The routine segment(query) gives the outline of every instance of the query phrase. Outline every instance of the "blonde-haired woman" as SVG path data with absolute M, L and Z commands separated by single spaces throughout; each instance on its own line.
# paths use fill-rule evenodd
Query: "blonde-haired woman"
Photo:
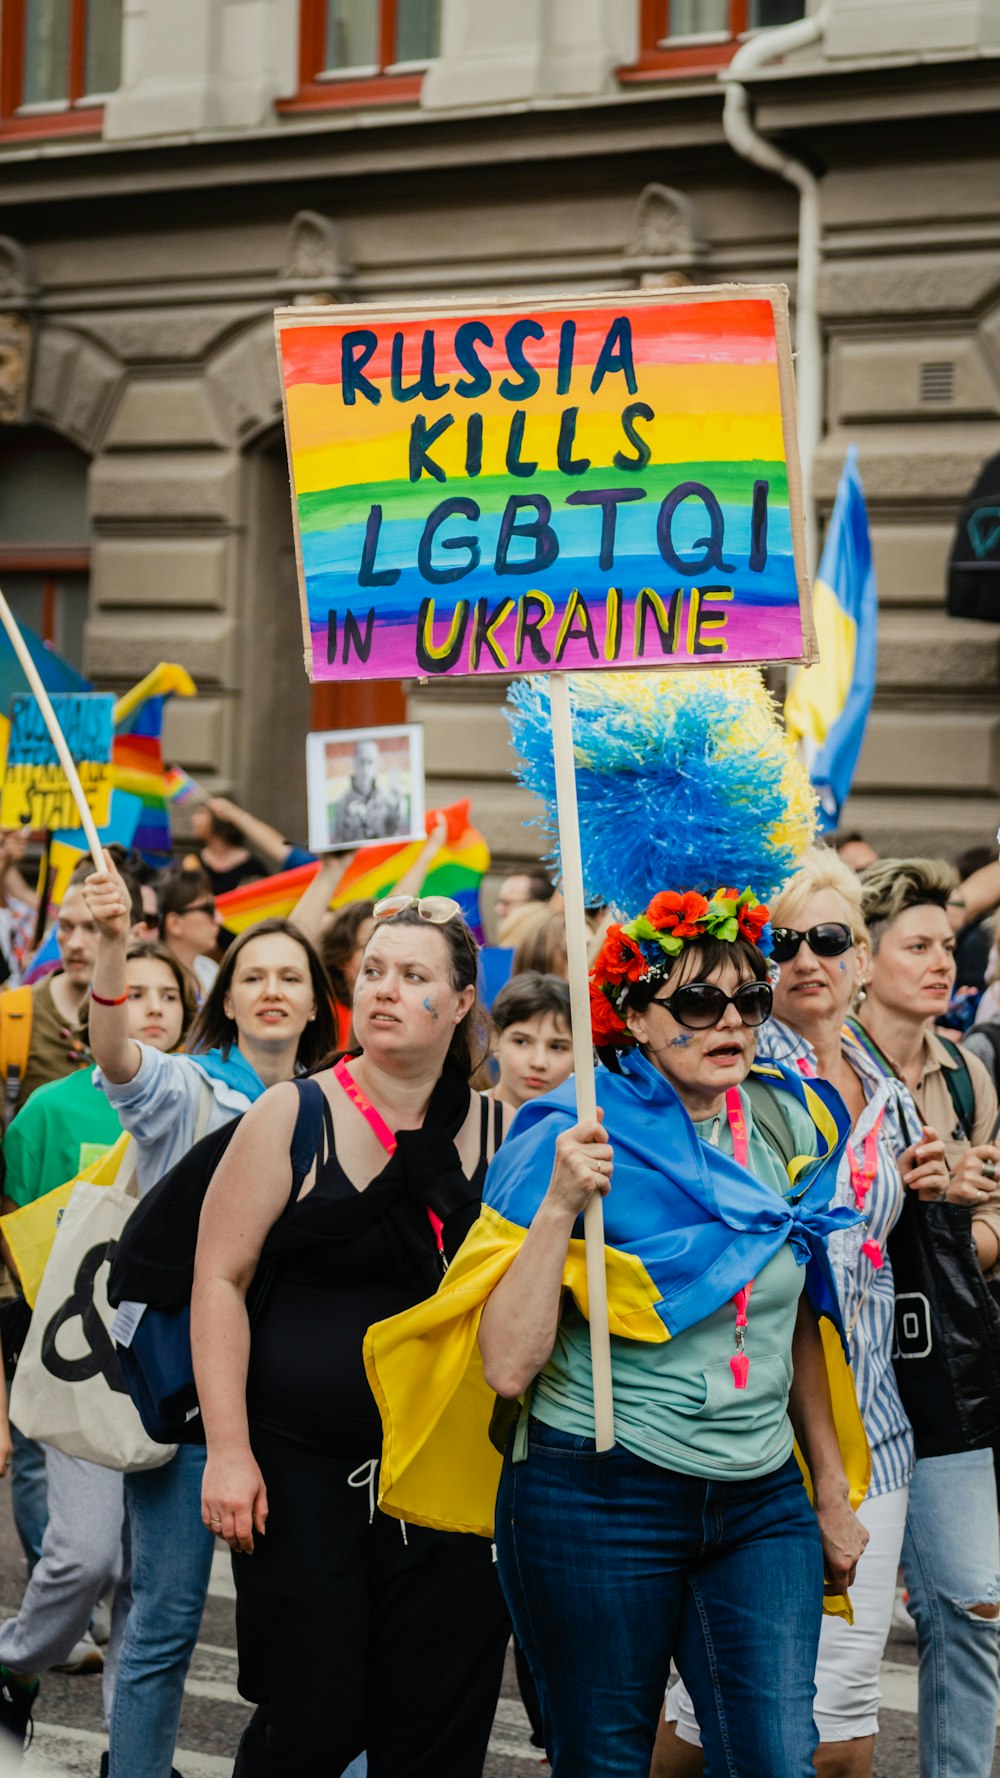
M 821 1739 L 814 1763 L 820 1778 L 870 1778 L 877 1725 L 880 1662 L 890 1625 L 914 1456 L 911 1427 L 902 1407 L 892 1365 L 894 1288 L 886 1251 L 888 1235 L 901 1213 L 906 1188 L 936 1198 L 948 1184 L 943 1147 L 928 1131 L 914 1148 L 909 1145 L 900 1110 L 914 1135 L 921 1127 L 907 1090 L 886 1078 L 843 1024 L 871 963 L 858 879 L 832 849 L 812 849 L 773 904 L 774 958 L 781 970 L 774 991 L 774 1016 L 759 1032 L 758 1053 L 835 1084 L 850 1113 L 853 1132 L 840 1164 L 835 1201 L 861 1210 L 864 1222 L 830 1236 L 829 1252 L 850 1344 L 856 1387 L 872 1455 L 872 1479 L 863 1514 L 871 1536 L 852 1589 L 853 1627 L 840 1618 L 824 1617 L 816 1670 L 815 1722 Z M 676 1778 L 701 1771 L 698 1729 L 687 1694 L 681 1684 L 670 1694 L 651 1778 Z

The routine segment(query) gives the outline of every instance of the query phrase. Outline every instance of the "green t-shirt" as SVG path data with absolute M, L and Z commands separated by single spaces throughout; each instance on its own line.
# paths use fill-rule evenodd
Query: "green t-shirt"
M 787 1243 L 755 1278 L 749 1306 L 745 1350 L 751 1362 L 746 1389 L 737 1389 L 729 1362 L 735 1351 L 735 1306 L 731 1302 L 661 1345 L 611 1337 L 611 1360 L 616 1440 L 636 1455 L 665 1468 L 711 1479 L 746 1480 L 771 1473 L 787 1459 L 794 1440 L 786 1406 L 792 1377 L 791 1344 L 804 1274 Z M 544 1423 L 577 1435 L 595 1436 L 588 1323 L 567 1298 L 552 1355 L 534 1384 L 529 1411 Z M 783 1195 L 789 1188 L 783 1163 L 755 1128 L 749 1098 L 740 1092 L 747 1124 L 749 1168 L 760 1181 Z M 798 1153 L 813 1153 L 816 1134 L 806 1111 L 782 1094 L 781 1105 Z M 734 1152 L 726 1116 L 719 1122 L 718 1147 L 726 1154 Z M 711 1140 L 713 1120 L 694 1125 L 701 1140 Z
M 88 1068 L 38 1087 L 12 1121 L 3 1142 L 6 1167 L 4 1193 L 20 1207 L 34 1201 L 67 1182 L 114 1144 L 121 1133 L 120 1121 L 105 1095 L 93 1085 L 93 1070 Z

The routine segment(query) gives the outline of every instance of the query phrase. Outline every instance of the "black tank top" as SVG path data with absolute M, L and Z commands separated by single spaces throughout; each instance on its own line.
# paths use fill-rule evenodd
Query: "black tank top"
M 377 1453 L 381 1443 L 380 1417 L 364 1371 L 362 1345 L 369 1326 L 412 1306 L 429 1294 L 427 1269 L 413 1267 L 407 1249 L 394 1236 L 391 1205 L 379 1187 L 389 1166 L 363 1191 L 357 1191 L 337 1160 L 330 1107 L 324 1102 L 324 1135 L 313 1189 L 286 1212 L 266 1305 L 253 1331 L 247 1391 L 250 1428 L 340 1459 L 360 1461 Z M 483 1098 L 480 1159 L 469 1186 L 474 1196 L 462 1227 L 452 1232 L 456 1246 L 476 1217 L 488 1160 L 502 1134 L 502 1107 Z M 411 1207 L 430 1247 L 437 1241 L 425 1211 Z

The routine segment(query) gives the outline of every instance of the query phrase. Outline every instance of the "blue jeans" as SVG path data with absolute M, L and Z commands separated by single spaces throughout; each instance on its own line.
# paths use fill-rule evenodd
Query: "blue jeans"
M 818 1526 L 793 1457 L 768 1477 L 746 1482 L 714 1482 L 678 1474 L 637 1458 L 619 1445 L 597 1455 L 593 1441 L 531 1421 L 527 1461 L 505 1461 L 497 1505 L 496 1541 L 502 1586 L 539 1690 L 553 1778 L 646 1778 L 672 1657 L 694 1700 L 705 1748 L 705 1778 L 813 1778 L 813 1679 L 822 1613 L 823 1563 Z
M 921 1778 L 988 1778 L 992 1768 L 997 1726 L 1000 1619 L 981 1617 L 969 1608 L 975 1605 L 996 1606 L 1000 1601 L 1000 1540 L 998 1536 L 997 1493 L 991 1449 L 920 1459 L 911 1480 L 902 1561 L 919 1648 L 919 1742 Z
M 36 1441 L 26 1438 L 16 1427 L 11 1426 L 12 1450 L 11 1473 L 12 1509 L 16 1528 L 25 1554 L 29 1577 L 40 1557 L 42 1542 L 48 1519 L 47 1479 L 45 1449 Z
M 201 1485 L 206 1456 L 204 1446 L 183 1446 L 165 1466 L 125 1476 L 125 1495 L 129 1526 L 132 1600 L 117 1670 L 111 1715 L 109 1778 L 170 1778 L 186 1674 L 195 1645 L 206 1599 L 215 1539 L 201 1522 Z

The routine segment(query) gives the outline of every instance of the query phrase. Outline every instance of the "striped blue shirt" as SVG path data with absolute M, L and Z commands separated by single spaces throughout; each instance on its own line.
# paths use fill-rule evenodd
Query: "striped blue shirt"
M 864 1222 L 830 1236 L 828 1249 L 848 1336 L 859 1405 L 872 1453 L 871 1498 L 903 1487 L 908 1483 L 915 1463 L 912 1431 L 899 1396 L 891 1358 L 894 1336 L 894 1283 L 887 1248 L 889 1234 L 901 1214 L 905 1193 L 895 1158 L 909 1145 L 903 1119 L 913 1133 L 920 1130 L 920 1121 L 906 1086 L 883 1075 L 863 1048 L 845 1031 L 843 1049 L 862 1084 L 867 1103 L 849 1140 L 857 1158 L 862 1158 L 865 1139 L 882 1112 L 877 1145 L 877 1168 L 864 1203 Z M 758 1034 L 758 1056 L 794 1067 L 805 1064 L 809 1072 L 815 1072 L 814 1054 L 807 1040 L 773 1017 Z M 840 1162 L 834 1202 L 856 1206 L 846 1150 Z M 883 1253 L 883 1266 L 877 1270 L 861 1246 L 875 1241 Z

